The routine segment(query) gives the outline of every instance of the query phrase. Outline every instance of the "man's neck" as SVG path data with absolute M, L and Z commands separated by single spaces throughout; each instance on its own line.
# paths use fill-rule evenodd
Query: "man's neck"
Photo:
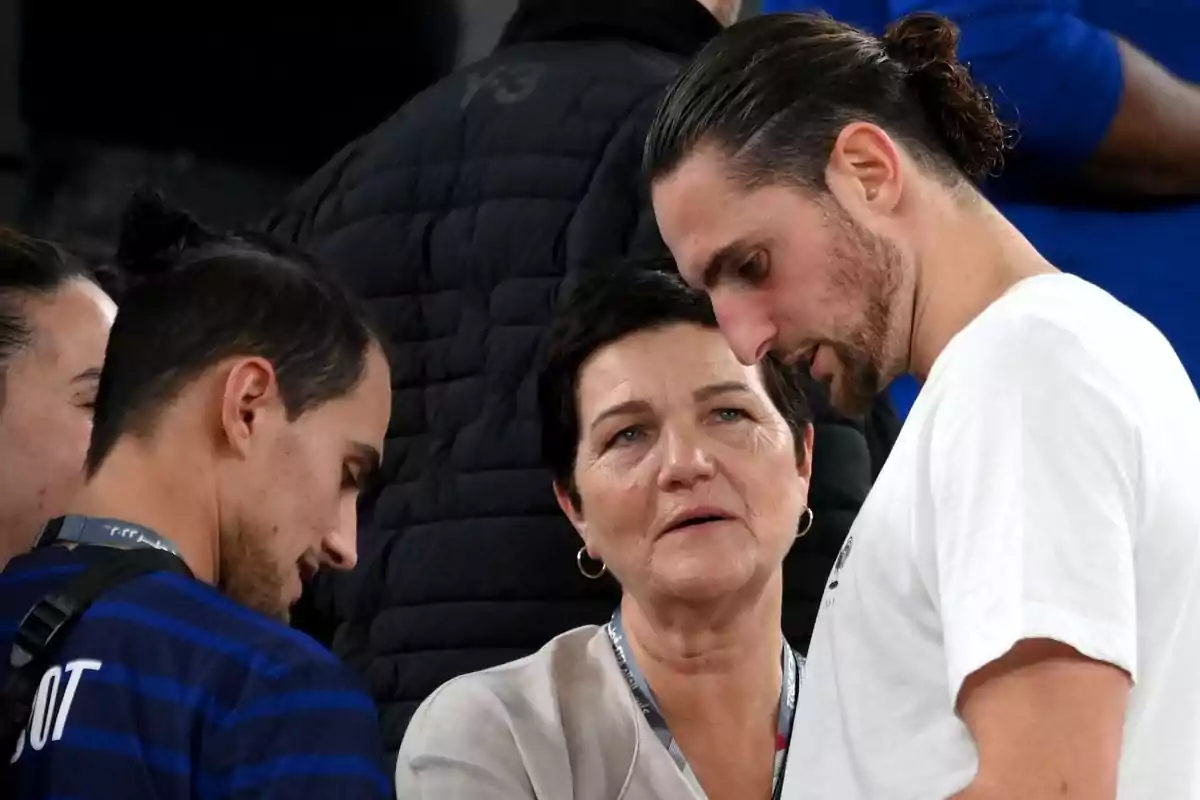
M 16 515 L 0 515 L 0 571 L 4 568 L 11 559 L 28 552 L 36 541 L 42 520 L 36 523 L 27 517 Z
M 180 556 L 197 578 L 209 583 L 215 583 L 217 576 L 216 532 L 218 524 L 215 509 L 199 501 L 205 478 L 190 468 L 185 475 L 167 467 L 171 459 L 138 442 L 127 439 L 117 445 L 101 467 L 69 506 L 69 514 L 118 519 L 147 527 L 169 540 L 179 551 Z
M 717 723 L 736 726 L 755 724 L 777 712 L 781 680 L 781 617 L 782 577 L 777 574 L 753 599 L 733 601 L 728 607 L 716 609 L 676 605 L 664 610 L 641 605 L 627 593 L 622 602 L 622 619 L 629 644 L 666 720 L 672 729 Z
M 737 21 L 741 5 L 741 0 L 698 0 L 701 6 L 710 12 L 719 23 L 726 27 L 731 26 Z
M 914 298 L 909 365 L 910 371 L 922 381 L 927 379 L 934 363 L 952 339 L 989 306 L 1025 278 L 1058 272 L 993 206 L 981 198 L 958 200 L 938 224 L 929 228 L 921 241 Z

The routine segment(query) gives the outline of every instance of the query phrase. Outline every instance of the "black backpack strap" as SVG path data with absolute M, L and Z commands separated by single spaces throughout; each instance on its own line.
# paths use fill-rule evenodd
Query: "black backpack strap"
M 11 772 L 9 761 L 14 753 L 21 732 L 28 723 L 37 688 L 43 675 L 72 627 L 96 599 L 113 587 L 145 574 L 166 571 L 191 577 L 192 573 L 180 558 L 168 552 L 152 548 L 126 550 L 113 549 L 103 553 L 58 591 L 50 593 L 32 607 L 21 622 L 14 639 L 9 657 L 9 672 L 0 693 L 0 771 Z

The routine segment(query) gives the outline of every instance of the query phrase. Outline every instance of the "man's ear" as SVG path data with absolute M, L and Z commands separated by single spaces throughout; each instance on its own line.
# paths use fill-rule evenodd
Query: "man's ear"
M 222 431 L 227 444 L 240 456 L 245 457 L 251 449 L 256 434 L 269 419 L 283 410 L 275 372 L 269 361 L 258 357 L 242 358 L 233 363 L 226 375 L 222 388 L 220 407 Z
M 878 126 L 867 122 L 852 122 L 842 129 L 833 146 L 826 169 L 826 182 L 829 189 L 841 206 L 854 216 L 888 216 L 899 205 L 903 188 L 903 155 L 893 139 Z

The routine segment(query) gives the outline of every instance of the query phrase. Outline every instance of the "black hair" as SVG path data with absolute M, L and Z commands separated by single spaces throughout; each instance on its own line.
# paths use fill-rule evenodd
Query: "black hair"
M 656 256 L 616 264 L 588 271 L 560 304 L 549 329 L 542 356 L 538 389 L 541 424 L 542 455 L 557 484 L 565 490 L 577 508 L 581 505 L 573 478 L 581 428 L 578 413 L 578 381 L 583 364 L 601 348 L 636 333 L 685 322 L 713 330 L 719 327 L 708 297 L 689 288 L 678 275 L 671 258 Z M 811 419 L 802 373 L 769 357 L 761 362 L 760 368 L 765 390 L 793 433 L 797 457 L 804 457 L 804 429 Z
M 222 360 L 237 356 L 259 356 L 272 363 L 287 413 L 293 419 L 316 406 L 349 393 L 364 377 L 369 346 L 379 340 L 356 301 L 307 255 L 255 232 L 219 234 L 209 230 L 183 211 L 169 207 L 157 193 L 139 191 L 124 212 L 116 260 L 128 284 L 110 336 L 98 389 L 92 435 L 86 465 L 88 477 L 93 476 L 120 437 L 151 434 L 162 411 L 188 383 Z
M 779 14 L 760 16 L 734 25 L 709 43 L 675 80 L 660 105 L 645 144 L 644 165 L 651 181 L 668 175 L 698 146 L 711 145 L 730 158 L 731 173 L 749 188 L 787 180 L 812 189 L 825 189 L 825 170 L 836 139 L 845 126 L 856 121 L 873 122 L 906 146 L 914 157 L 952 182 L 965 178 L 974 182 L 998 171 L 1010 141 L 988 94 L 973 82 L 967 68 L 957 60 L 958 28 L 944 16 L 918 11 L 891 24 L 881 39 L 821 14 Z
M 21 234 L 8 228 L 0 227 L 0 407 L 4 400 L 6 366 L 11 358 L 30 343 L 34 334 L 24 308 L 24 301 L 34 297 L 52 294 L 72 279 L 90 279 L 87 268 L 53 243 Z

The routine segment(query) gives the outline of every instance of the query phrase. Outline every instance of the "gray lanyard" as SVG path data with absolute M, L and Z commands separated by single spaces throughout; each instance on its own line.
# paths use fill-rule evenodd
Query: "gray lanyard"
M 52 519 L 43 528 L 37 541 L 37 547 L 47 546 L 56 542 L 71 542 L 79 544 L 128 549 L 153 548 L 167 552 L 179 558 L 180 553 L 174 544 L 151 529 L 121 520 L 72 515 Z
M 670 731 L 645 678 L 628 646 L 623 626 L 619 608 L 605 627 L 615 656 L 636 703 L 646 718 L 651 728 L 693 788 L 703 794 L 695 775 Z M 772 797 L 776 800 L 780 797 L 792 730 L 799 687 L 799 658 L 785 640 L 781 649 L 781 670 L 783 678 L 780 695 Z

